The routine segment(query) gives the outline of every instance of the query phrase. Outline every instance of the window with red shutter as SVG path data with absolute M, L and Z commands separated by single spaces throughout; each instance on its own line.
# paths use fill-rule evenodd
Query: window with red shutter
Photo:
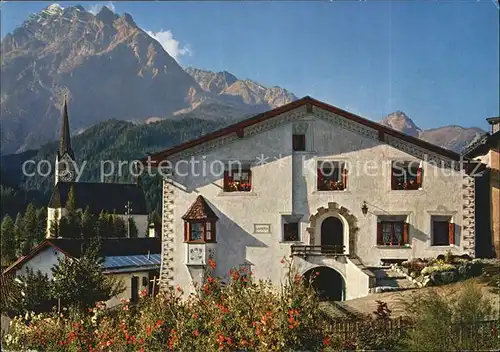
M 455 224 L 451 222 L 447 225 L 449 226 L 449 243 L 450 245 L 454 245 L 455 243 Z
M 251 191 L 252 187 L 252 175 L 250 167 L 246 166 L 247 167 L 236 168 L 229 170 L 224 171 L 224 187 L 223 185 L 224 192 L 247 192 Z
M 391 183 L 391 190 L 419 190 L 422 186 L 422 170 L 419 162 L 396 161 L 392 162 Z
M 431 241 L 432 246 L 447 246 L 454 243 L 454 228 L 455 228 L 454 224 L 450 220 L 452 219 L 441 216 L 433 216 L 431 222 L 432 220 L 432 243 Z
M 347 176 L 348 172 L 346 168 L 344 163 L 336 161 L 325 160 L 323 161 L 318 161 L 317 166 L 317 191 L 335 191 L 342 190 L 346 189 L 347 181 Z
M 377 245 L 382 246 L 405 246 L 409 244 L 409 224 L 405 222 L 406 216 L 380 216 L 377 225 Z

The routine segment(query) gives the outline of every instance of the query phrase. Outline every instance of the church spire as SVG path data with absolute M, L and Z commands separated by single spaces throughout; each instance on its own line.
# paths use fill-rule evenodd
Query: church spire
M 73 152 L 71 148 L 71 143 L 69 125 L 68 113 L 67 104 L 67 96 L 65 96 L 64 105 L 63 115 L 62 120 L 62 124 L 60 140 L 59 147 L 59 155 L 61 158 L 64 154 L 68 154 L 73 160 L 74 158 Z

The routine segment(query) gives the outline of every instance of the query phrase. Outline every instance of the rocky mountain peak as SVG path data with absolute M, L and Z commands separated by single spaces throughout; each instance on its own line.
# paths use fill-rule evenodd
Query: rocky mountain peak
M 198 69 L 189 67 L 185 71 L 190 74 L 197 82 L 204 91 L 215 94 L 221 99 L 230 104 L 236 104 L 257 105 L 267 109 L 277 107 L 298 99 L 295 95 L 285 89 L 276 86 L 268 88 L 252 80 L 248 79 L 241 80 L 234 75 L 227 71 L 215 72 Z
M 96 14 L 96 18 L 103 22 L 104 23 L 111 25 L 115 20 L 119 18 L 119 16 L 112 11 L 106 6 L 102 6 L 101 10 Z
M 398 110 L 389 114 L 380 122 L 381 124 L 411 136 L 418 137 L 421 131 L 419 127 L 418 128 L 411 118 L 410 118 L 402 111 Z

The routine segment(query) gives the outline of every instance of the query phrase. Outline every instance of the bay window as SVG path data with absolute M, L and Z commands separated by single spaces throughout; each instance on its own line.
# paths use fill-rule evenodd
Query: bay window
M 199 220 L 193 221 L 186 220 L 184 228 L 185 230 L 185 242 L 191 242 L 195 243 L 197 242 L 201 243 L 212 242 L 216 242 L 215 231 L 215 220 Z
M 182 217 L 184 221 L 184 241 L 190 243 L 199 243 L 216 242 L 216 221 L 219 219 L 203 196 L 199 195 L 187 211 Z

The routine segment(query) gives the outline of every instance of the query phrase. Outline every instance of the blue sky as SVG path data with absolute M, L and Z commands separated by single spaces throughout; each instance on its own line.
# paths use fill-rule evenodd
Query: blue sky
M 125 2 L 102 3 L 80 2 L 85 8 L 94 10 L 106 3 L 119 14 L 130 13 L 141 28 L 152 33 L 182 65 L 218 71 L 226 70 L 241 78 L 250 78 L 266 86 L 279 85 L 300 96 L 308 95 L 377 121 L 394 110 L 401 110 L 407 113 L 419 127 L 426 129 L 451 124 L 488 129 L 485 118 L 499 115 L 499 6 L 494 0 L 466 1 L 435 1 L 361 2 L 357 1 L 251 2 Z M 19 26 L 30 13 L 39 11 L 52 2 L 38 2 L 22 3 L 8 2 L 2 4 L 2 36 Z M 79 4 L 77 2 L 58 2 L 63 7 Z

